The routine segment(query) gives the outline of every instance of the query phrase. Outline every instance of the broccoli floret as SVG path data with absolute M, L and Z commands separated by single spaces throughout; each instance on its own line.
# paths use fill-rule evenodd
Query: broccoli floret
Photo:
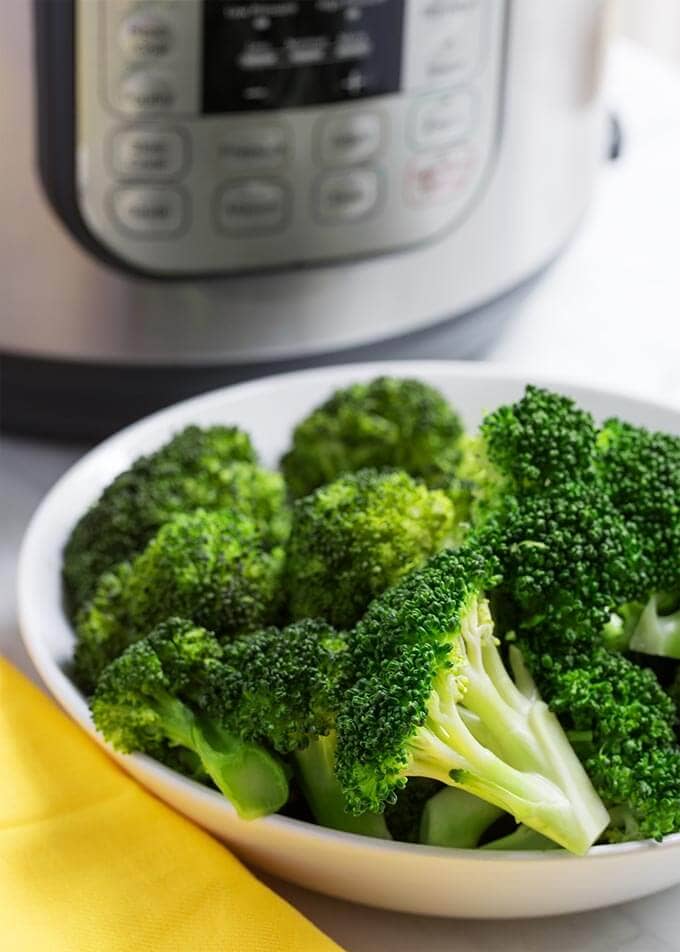
M 680 437 L 646 430 L 611 418 L 605 424 L 598 437 L 598 465 L 613 502 L 619 512 L 638 533 L 641 542 L 643 557 L 640 567 L 640 591 L 636 597 L 643 602 L 654 592 L 671 591 L 680 586 Z
M 440 782 L 426 778 L 412 777 L 401 790 L 397 792 L 395 802 L 386 804 L 384 815 L 386 823 L 393 838 L 399 841 L 416 843 L 420 842 L 420 830 L 423 811 L 428 801 L 442 789 L 453 789 L 444 787 Z
M 205 713 L 202 704 L 206 678 L 220 656 L 220 644 L 210 633 L 186 620 L 172 618 L 161 624 L 146 638 L 134 644 L 104 670 L 91 701 L 92 717 L 97 728 L 116 750 L 126 753 L 140 751 L 155 756 L 174 748 L 186 749 L 198 758 L 205 772 L 232 803 L 240 816 L 248 819 L 274 812 L 285 803 L 288 795 L 288 784 L 284 766 L 260 745 L 243 741 Z
M 92 689 L 101 670 L 127 646 L 145 635 L 159 622 L 173 615 L 188 617 L 222 637 L 250 631 L 277 620 L 281 596 L 280 581 L 284 560 L 283 547 L 269 548 L 255 521 L 230 510 L 212 512 L 198 511 L 178 516 L 163 526 L 139 556 L 102 577 L 93 598 L 78 615 L 76 626 L 75 674 L 78 682 L 86 692 Z
M 432 555 L 451 541 L 454 519 L 452 504 L 442 491 L 429 489 L 403 472 L 382 472 L 365 470 L 344 476 L 295 503 L 287 557 L 286 572 L 290 611 L 293 618 L 324 617 L 338 627 L 349 627 L 359 619 L 371 600 L 400 578 L 421 565 Z
M 280 462 L 292 497 L 300 497 L 346 473 L 366 468 L 396 468 L 422 479 L 431 488 L 445 488 L 452 482 L 459 457 L 457 443 L 462 433 L 461 421 L 454 410 L 437 390 L 416 380 L 381 377 L 369 383 L 358 383 L 335 393 L 297 426 L 293 434 L 292 447 Z
M 502 406 L 484 418 L 478 434 L 464 438 L 461 442 L 461 459 L 457 471 L 457 491 L 454 497 L 462 517 L 465 512 L 473 525 L 480 526 L 498 507 L 506 504 L 508 495 L 520 498 L 581 480 L 588 474 L 593 474 L 597 432 L 591 415 L 578 408 L 572 399 L 534 386 L 528 386 L 522 398 L 513 404 Z
M 523 670 L 519 688 L 506 671 L 498 650 L 485 591 L 497 585 L 497 565 L 475 551 L 443 552 L 373 602 L 353 633 L 350 645 L 351 669 L 363 674 L 345 694 L 337 719 L 338 739 L 337 772 L 351 809 L 380 811 L 404 785 L 408 776 L 430 777 L 478 796 L 577 853 L 584 853 L 607 825 L 608 816 L 559 724 Z
M 335 775 L 335 713 L 348 675 L 344 663 L 346 652 L 346 640 L 324 621 L 308 619 L 281 630 L 270 628 L 223 646 L 223 664 L 212 673 L 210 711 L 243 739 L 266 743 L 279 753 L 292 756 L 298 781 L 312 813 L 319 824 L 343 831 L 384 838 L 390 838 L 382 815 L 353 815 L 347 810 L 344 796 Z
M 67 607 L 73 617 L 92 595 L 101 575 L 138 554 L 162 525 L 177 514 L 201 508 L 208 510 L 236 507 L 243 514 L 257 521 L 273 546 L 286 540 L 288 525 L 284 483 L 280 474 L 267 471 L 255 465 L 256 457 L 248 436 L 237 428 L 216 426 L 205 430 L 191 425 L 154 454 L 140 458 L 106 488 L 99 499 L 78 522 L 65 546 L 63 572 Z
M 506 480 L 508 488 L 521 494 L 563 484 L 574 478 L 580 478 L 591 467 L 595 452 L 597 432 L 592 416 L 578 407 L 570 398 L 533 386 L 528 386 L 522 398 L 514 404 L 503 406 L 486 416 L 480 428 L 488 460 Z
M 477 848 L 483 835 L 491 825 L 503 816 L 503 811 L 494 805 L 455 787 L 445 787 L 424 805 L 419 834 L 419 842 L 428 845 L 456 848 Z
M 604 836 L 609 840 L 648 837 L 658 839 L 680 829 L 680 754 L 675 735 L 677 714 L 672 701 L 651 671 L 637 665 L 624 656 L 597 644 L 580 658 L 560 656 L 538 640 L 522 645 L 522 651 L 543 695 L 559 718 L 600 796 L 610 809 L 623 810 L 632 820 L 624 830 L 619 822 L 612 823 Z
M 642 556 L 629 572 L 629 588 L 626 602 L 618 607 L 605 631 L 605 640 L 610 646 L 622 650 L 629 649 L 640 653 L 680 659 L 680 494 L 680 438 L 639 428 L 616 419 L 609 419 L 598 436 L 598 466 L 615 508 L 638 535 Z M 612 634 L 618 631 L 619 637 L 612 640 Z
M 504 600 L 505 626 L 526 631 L 536 630 L 539 639 L 553 638 L 555 651 L 563 652 L 584 641 L 600 640 L 603 627 L 609 622 L 613 608 L 623 600 L 640 555 L 637 535 L 613 506 L 597 482 L 574 480 L 562 486 L 520 497 L 509 495 L 479 533 L 479 544 L 489 547 L 497 556 L 504 568 L 500 594 Z

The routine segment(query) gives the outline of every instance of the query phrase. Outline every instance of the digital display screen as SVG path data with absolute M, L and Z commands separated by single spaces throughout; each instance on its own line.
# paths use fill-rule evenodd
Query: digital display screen
M 207 114 L 301 106 L 349 100 L 395 92 L 400 89 L 404 0 L 280 0 L 249 2 L 234 0 L 204 0 L 203 31 L 203 111 Z

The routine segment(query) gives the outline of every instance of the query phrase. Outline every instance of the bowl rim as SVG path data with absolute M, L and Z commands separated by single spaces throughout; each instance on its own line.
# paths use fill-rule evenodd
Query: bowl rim
M 193 409 L 210 410 L 225 401 L 278 390 L 297 380 L 340 386 L 375 376 L 426 376 L 435 373 L 513 384 L 534 383 L 558 390 L 577 391 L 662 413 L 676 415 L 680 430 L 680 409 L 666 403 L 604 386 L 594 386 L 587 380 L 574 375 L 564 377 L 494 362 L 418 359 L 339 364 L 273 374 L 240 383 L 220 387 L 167 406 L 127 426 L 87 451 L 56 481 L 33 513 L 21 543 L 17 575 L 17 608 L 21 638 L 31 660 L 46 687 L 71 719 L 123 767 L 128 763 L 199 800 L 203 800 L 237 818 L 234 808 L 220 793 L 186 777 L 144 754 L 119 755 L 95 730 L 85 698 L 53 658 L 41 633 L 45 612 L 53 613 L 53 606 L 43 607 L 33 591 L 33 567 L 39 559 L 44 561 L 43 534 L 53 511 L 72 481 L 99 460 L 113 454 L 144 433 L 154 433 L 178 416 L 190 415 Z M 444 861 L 495 862 L 577 862 L 586 859 L 606 860 L 623 854 L 665 851 L 680 846 L 680 832 L 667 836 L 660 842 L 648 840 L 594 846 L 582 857 L 561 849 L 544 851 L 491 851 L 431 846 L 379 839 L 340 831 L 279 814 L 274 814 L 244 822 L 334 846 L 357 847 L 375 852 Z

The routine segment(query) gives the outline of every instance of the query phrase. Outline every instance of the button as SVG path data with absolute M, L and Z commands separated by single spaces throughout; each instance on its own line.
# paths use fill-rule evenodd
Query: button
M 218 196 L 217 211 L 218 224 L 224 230 L 233 234 L 245 234 L 275 231 L 282 227 L 286 219 L 289 204 L 287 188 L 282 184 L 267 180 L 253 179 L 229 185 L 223 188 Z
M 435 30 L 436 41 L 425 57 L 425 68 L 427 77 L 433 81 L 445 80 L 451 82 L 467 78 L 474 70 L 479 60 L 481 51 L 481 30 L 482 24 L 479 8 L 454 10 L 446 18 L 446 22 L 441 24 L 441 28 Z
M 139 129 L 130 129 L 118 132 L 114 137 L 112 148 L 112 162 L 115 173 L 123 177 L 138 177 L 156 179 L 172 178 L 180 173 L 185 163 L 186 144 L 179 132 L 171 130 Z
M 470 150 L 465 147 L 460 147 L 446 153 L 433 156 L 420 156 L 411 161 L 407 168 L 405 184 L 406 200 L 412 205 L 426 205 L 442 203 L 451 199 L 465 190 L 471 179 L 471 174 L 474 170 L 474 161 Z
M 170 84 L 164 77 L 157 74 L 144 72 L 136 72 L 125 79 L 121 87 L 120 96 L 121 105 L 126 111 L 135 112 L 145 112 L 164 111 L 172 107 L 175 100 L 174 93 Z
M 416 103 L 411 115 L 410 134 L 413 143 L 418 147 L 435 148 L 450 144 L 464 137 L 471 127 L 473 120 L 473 95 L 467 90 L 459 90 L 435 96 L 427 96 Z
M 289 144 L 287 132 L 282 126 L 275 125 L 235 128 L 223 137 L 218 146 L 218 155 L 223 164 L 230 168 L 272 168 L 282 165 L 289 156 Z
M 329 165 L 349 165 L 363 162 L 371 158 L 380 148 L 382 136 L 382 122 L 378 115 L 371 113 L 357 113 L 348 115 L 337 116 L 323 123 L 320 138 L 320 151 L 322 163 Z
M 172 28 L 166 18 L 153 11 L 141 10 L 124 19 L 120 27 L 119 36 L 120 45 L 124 53 L 135 59 L 157 59 L 166 55 L 171 49 L 173 38 Z
M 339 224 L 356 221 L 365 217 L 376 207 L 379 196 L 379 184 L 377 172 L 371 170 L 360 169 L 349 172 L 331 174 L 322 179 L 318 188 L 318 215 L 323 222 Z
M 117 189 L 113 194 L 112 201 L 113 214 L 119 224 L 142 237 L 163 237 L 172 235 L 181 229 L 185 216 L 185 203 L 182 193 L 177 189 L 165 188 L 130 187 Z

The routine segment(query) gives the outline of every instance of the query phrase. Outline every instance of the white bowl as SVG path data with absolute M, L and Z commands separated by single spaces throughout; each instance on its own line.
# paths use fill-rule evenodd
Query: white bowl
M 416 377 L 439 388 L 460 411 L 467 426 L 474 427 L 484 412 L 519 396 L 527 380 L 523 376 L 486 364 L 418 361 L 342 366 L 282 375 L 213 392 L 166 409 L 122 431 L 85 456 L 53 488 L 35 514 L 24 539 L 19 568 L 19 616 L 24 642 L 42 679 L 66 711 L 134 777 L 168 803 L 234 847 L 243 858 L 265 870 L 306 887 L 341 898 L 398 911 L 447 916 L 486 918 L 538 916 L 584 910 L 637 898 L 680 882 L 680 834 L 668 837 L 660 844 L 647 842 L 595 847 L 583 858 L 560 852 L 493 853 L 409 845 L 340 833 L 280 816 L 243 822 L 223 796 L 177 774 L 142 755 L 122 756 L 110 749 L 94 731 L 86 701 L 62 670 L 72 655 L 74 638 L 61 606 L 60 569 L 62 548 L 75 521 L 111 479 L 140 455 L 152 451 L 187 424 L 237 424 L 251 434 L 265 464 L 275 466 L 295 423 L 336 388 L 383 374 Z M 537 382 L 573 396 L 599 418 L 617 414 L 639 424 L 680 434 L 680 413 L 658 405 L 557 380 L 531 378 Z

